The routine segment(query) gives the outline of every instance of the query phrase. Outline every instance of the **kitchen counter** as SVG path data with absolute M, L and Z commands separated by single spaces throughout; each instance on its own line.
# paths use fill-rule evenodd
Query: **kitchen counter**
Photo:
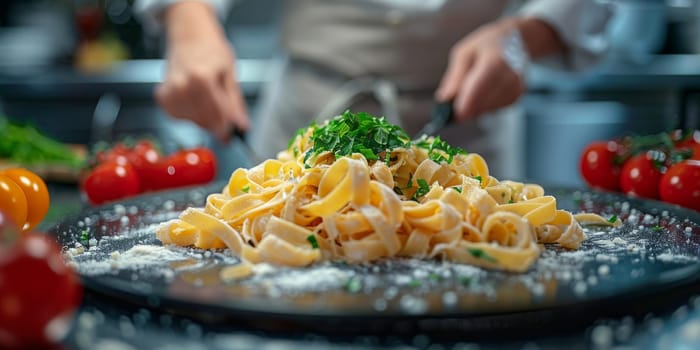
M 577 73 L 564 72 L 543 66 L 533 65 L 528 73 L 527 78 L 529 91 L 533 93 L 543 93 L 604 90 L 620 90 L 693 89 L 700 88 L 700 55 L 661 55 L 649 57 L 646 61 L 633 62 L 620 60 L 607 60 L 589 70 Z M 150 96 L 154 85 L 161 81 L 165 70 L 165 61 L 160 59 L 122 61 L 110 69 L 99 73 L 82 73 L 67 67 L 37 69 L 35 74 L 22 70 L 18 73 L 0 71 L 0 96 L 34 95 L 39 97 L 54 96 L 82 96 L 108 91 L 127 96 L 142 95 Z M 245 93 L 253 94 L 267 78 L 266 74 L 270 64 L 269 59 L 239 59 L 237 63 L 237 75 Z
M 657 55 L 642 61 L 630 61 L 609 59 L 588 70 L 575 73 L 559 71 L 549 67 L 533 65 L 527 75 L 528 87 L 530 92 L 541 93 L 588 91 L 626 91 L 677 89 L 700 89 L 700 55 Z
M 69 67 L 47 68 L 37 69 L 35 73 L 29 73 L 23 70 L 18 75 L 11 72 L 0 72 L 0 98 L 27 97 L 47 98 L 62 97 L 70 98 L 75 97 L 83 98 L 98 97 L 106 92 L 114 93 L 124 98 L 135 97 L 151 97 L 155 85 L 161 81 L 166 68 L 164 60 L 153 59 L 151 60 L 131 60 L 118 63 L 108 70 L 97 73 L 86 73 L 77 71 Z M 246 95 L 255 93 L 265 78 L 268 60 L 258 59 L 240 59 L 237 64 L 237 74 L 243 90 Z
M 72 324 L 72 329 L 62 344 L 69 349 L 272 349 L 362 349 L 367 348 L 398 349 L 473 349 L 489 348 L 512 349 L 613 349 L 692 349 L 700 345 L 700 296 L 659 295 L 658 299 L 667 299 L 667 303 L 655 310 L 642 309 L 641 317 L 624 316 L 617 318 L 600 319 L 584 327 L 571 329 L 564 332 L 553 333 L 546 330 L 533 334 L 510 337 L 505 333 L 497 338 L 475 339 L 461 337 L 457 334 L 448 338 L 438 338 L 430 334 L 419 334 L 409 337 L 383 336 L 359 334 L 351 336 L 337 336 L 325 334 L 306 334 L 264 331 L 220 324 L 208 324 L 162 310 L 132 304 L 88 291 Z M 45 229 L 67 216 L 79 212 L 84 206 L 76 187 L 72 185 L 49 184 L 52 200 L 50 217 L 40 227 Z M 700 285 L 691 294 L 700 295 Z

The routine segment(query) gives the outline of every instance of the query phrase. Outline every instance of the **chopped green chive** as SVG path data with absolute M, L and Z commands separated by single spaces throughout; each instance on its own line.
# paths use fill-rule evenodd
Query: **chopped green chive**
M 414 146 L 428 150 L 428 155 L 430 159 L 438 163 L 445 160 L 448 164 L 452 162 L 455 155 L 462 154 L 466 154 L 466 151 L 458 147 L 451 146 L 445 141 L 438 136 L 429 141 L 427 136 L 425 135 L 418 140 L 414 142 Z
M 360 279 L 355 277 L 351 277 L 348 281 L 345 286 L 347 291 L 351 293 L 357 293 L 361 291 L 362 289 L 362 283 Z
M 657 232 L 663 231 L 663 227 L 657 225 L 655 226 L 651 229 Z
M 413 187 L 413 173 L 409 173 L 409 178 L 406 185 L 405 189 L 409 189 Z
M 511 199 L 509 199 L 508 203 L 511 204 L 515 202 Z
M 463 286 L 467 286 L 467 287 L 471 285 L 473 281 L 473 279 L 469 277 L 464 276 L 460 276 L 459 279 L 459 283 L 463 285 Z
M 319 249 L 319 246 L 316 238 L 313 234 L 308 236 L 307 235 L 307 240 L 311 245 L 314 249 Z
M 250 186 L 248 185 L 244 186 L 241 189 L 242 192 L 248 193 L 250 190 Z
M 478 180 L 481 185 L 482 181 L 482 178 L 479 174 L 479 176 L 475 176 L 474 179 Z
M 616 215 L 612 215 L 608 220 L 608 222 L 613 223 L 615 223 L 617 221 L 618 217 Z
M 458 186 L 455 186 L 451 188 L 460 193 L 462 193 L 462 188 Z
M 414 279 L 407 285 L 413 288 L 416 288 L 421 286 L 422 284 L 420 280 L 416 280 Z
M 429 192 L 430 188 L 426 180 L 424 179 L 417 179 L 418 188 L 414 194 L 413 199 L 416 200 Z
M 84 229 L 83 231 L 82 229 L 79 239 L 81 244 L 85 246 L 88 246 L 89 242 L 89 234 L 88 230 Z
M 497 263 L 497 260 L 493 257 L 489 255 L 484 250 L 477 248 L 468 248 L 467 251 L 474 257 L 480 259 L 482 259 L 489 262 L 496 263 Z

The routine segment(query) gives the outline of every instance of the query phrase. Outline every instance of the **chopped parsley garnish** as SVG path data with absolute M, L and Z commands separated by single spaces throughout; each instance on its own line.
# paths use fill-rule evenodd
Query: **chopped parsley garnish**
M 388 123 L 384 117 L 377 118 L 365 112 L 352 113 L 346 110 L 342 115 L 332 119 L 326 124 L 320 127 L 315 127 L 311 136 L 312 146 L 305 155 L 305 162 L 312 156 L 328 151 L 333 153 L 335 157 L 349 156 L 355 153 L 360 153 L 369 161 L 378 160 L 379 153 L 398 148 L 406 148 L 410 146 L 410 138 L 403 129 L 398 126 Z M 390 153 L 385 156 L 390 157 Z
M 658 232 L 663 231 L 663 227 L 662 227 L 658 225 L 657 225 L 653 227 L 652 230 Z
M 81 231 L 79 238 L 80 243 L 85 246 L 88 246 L 89 242 L 89 234 L 88 230 L 85 229 Z
M 497 263 L 497 260 L 493 257 L 491 256 L 483 250 L 478 248 L 467 248 L 468 252 L 474 257 L 480 259 L 482 259 L 489 262 L 496 263 Z
M 451 163 L 456 155 L 468 153 L 461 148 L 452 146 L 439 137 L 430 137 L 423 135 L 420 139 L 412 141 L 409 136 L 401 127 L 389 123 L 385 117 L 376 117 L 364 112 L 351 113 L 348 109 L 342 114 L 319 126 L 313 122 L 309 127 L 298 129 L 288 144 L 287 150 L 292 152 L 296 158 L 300 150 L 294 145 L 298 138 L 307 135 L 311 146 L 304 152 L 303 160 L 306 168 L 310 168 L 309 160 L 324 152 L 331 152 L 336 159 L 358 153 L 363 155 L 369 162 L 383 160 L 388 167 L 395 158 L 390 157 L 393 149 L 400 148 L 409 148 L 413 146 L 427 150 L 429 158 L 438 163 L 444 162 Z
M 508 204 L 512 204 L 515 202 L 511 199 L 509 199 Z
M 311 245 L 314 249 L 319 249 L 319 246 L 316 238 L 313 234 L 306 237 L 307 240 Z
M 414 194 L 413 199 L 416 200 L 421 197 L 428 193 L 430 189 L 430 187 L 425 179 L 417 179 L 416 181 L 418 185 L 418 188 Z
M 460 284 L 464 285 L 462 286 L 467 286 L 467 287 L 471 285 L 473 281 L 474 280 L 470 277 L 464 276 L 460 276 L 459 279 Z
M 479 176 L 472 177 L 477 180 L 478 180 L 481 185 L 482 181 L 482 176 L 478 175 Z
M 244 186 L 241 189 L 242 192 L 248 193 L 250 190 L 250 186 L 248 185 Z
M 428 140 L 428 137 L 424 135 L 413 144 L 416 146 L 428 150 L 428 155 L 430 159 L 438 163 L 442 161 L 449 163 L 451 163 L 455 155 L 462 154 L 466 154 L 467 152 L 461 148 L 452 146 L 438 136 L 431 139 L 433 140 Z
M 455 186 L 451 188 L 460 193 L 462 193 L 462 188 L 458 186 Z
M 616 222 L 618 218 L 617 215 L 612 215 L 608 220 L 608 222 L 613 223 L 615 223 Z
M 405 189 L 409 189 L 413 187 L 413 173 L 409 173 L 409 177 Z
M 362 289 L 362 283 L 360 279 L 356 277 L 351 277 L 347 282 L 345 286 L 347 291 L 351 293 L 357 293 L 361 291 Z

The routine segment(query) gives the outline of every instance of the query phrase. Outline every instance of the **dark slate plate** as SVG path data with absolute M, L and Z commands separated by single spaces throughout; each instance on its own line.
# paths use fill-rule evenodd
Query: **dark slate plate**
M 616 215 L 625 222 L 620 228 L 587 227 L 588 238 L 579 251 L 568 251 L 549 245 L 529 272 L 522 274 L 496 272 L 448 262 L 397 259 L 357 265 L 329 261 L 304 269 L 262 267 L 253 278 L 226 284 L 217 276 L 220 269 L 239 261 L 225 250 L 209 252 L 193 248 L 163 247 L 154 235 L 155 224 L 175 217 L 187 206 L 202 206 L 208 193 L 220 191 L 224 184 L 218 183 L 204 188 L 186 189 L 149 195 L 85 211 L 79 215 L 65 219 L 50 230 L 64 247 L 67 257 L 76 265 L 88 292 L 118 302 L 185 315 L 212 324 L 240 324 L 251 328 L 338 333 L 373 332 L 453 334 L 481 336 L 550 331 L 584 323 L 602 316 L 644 314 L 655 307 L 676 302 L 700 290 L 700 213 L 658 202 L 624 197 L 617 194 L 561 188 L 547 188 L 547 192 L 557 197 L 559 207 L 575 212 L 588 211 L 608 217 Z

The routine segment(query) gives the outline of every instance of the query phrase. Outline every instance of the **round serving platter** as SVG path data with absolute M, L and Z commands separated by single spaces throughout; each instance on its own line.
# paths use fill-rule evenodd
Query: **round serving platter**
M 357 265 L 336 261 L 320 263 L 306 268 L 282 268 L 264 265 L 256 267 L 256 274 L 250 278 L 226 282 L 219 277 L 220 270 L 239 261 L 225 249 L 213 251 L 162 245 L 155 237 L 155 228 L 161 222 L 174 218 L 188 206 L 203 206 L 208 193 L 221 192 L 224 182 L 205 187 L 184 189 L 147 195 L 100 207 L 88 209 L 55 225 L 49 230 L 63 246 L 67 259 L 76 267 L 88 292 L 112 300 L 183 315 L 212 324 L 238 325 L 269 330 L 345 333 L 390 332 L 396 334 L 422 332 L 477 335 L 542 331 L 572 327 L 605 316 L 644 313 L 658 305 L 676 302 L 683 303 L 679 299 L 700 291 L 700 213 L 659 202 L 625 197 L 617 194 L 577 189 L 546 187 L 547 193 L 556 196 L 558 207 L 575 212 L 587 211 L 607 217 L 617 216 L 625 224 L 616 228 L 593 226 L 586 228 L 587 238 L 579 250 L 573 251 L 545 245 L 542 255 L 528 272 L 521 274 L 498 272 L 444 261 L 411 259 L 390 259 Z

